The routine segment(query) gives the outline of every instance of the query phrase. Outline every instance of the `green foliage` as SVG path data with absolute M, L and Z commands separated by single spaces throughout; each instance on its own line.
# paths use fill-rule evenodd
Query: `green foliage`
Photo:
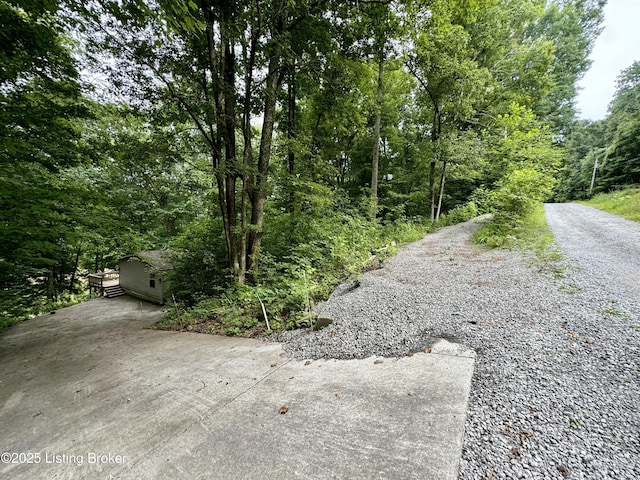
M 552 87 L 546 96 L 540 99 L 534 110 L 541 119 L 550 125 L 554 132 L 562 135 L 569 132 L 575 116 L 575 102 L 577 82 L 590 66 L 589 54 L 600 31 L 604 15 L 603 10 L 607 0 L 565 0 L 561 2 L 546 2 L 546 7 L 542 16 L 530 26 L 530 34 L 532 38 L 545 37 L 553 42 L 554 53 L 552 63 L 546 75 L 552 82 Z
M 497 188 L 492 194 L 492 203 L 495 217 L 495 221 L 516 224 L 526 215 L 531 212 L 536 205 L 550 196 L 555 179 L 551 176 L 534 168 L 526 167 L 520 169 L 516 169 L 510 172 L 498 182 Z
M 475 242 L 493 247 L 510 248 L 517 248 L 523 251 L 533 254 L 537 264 L 543 269 L 556 268 L 552 264 L 563 257 L 555 242 L 554 237 L 546 222 L 543 204 L 538 204 L 525 215 L 516 226 L 501 223 L 491 222 L 484 225 L 479 229 L 474 238 Z
M 84 148 L 93 152 L 93 168 L 88 171 L 84 179 L 88 188 L 101 193 L 96 201 L 108 206 L 113 217 L 113 222 L 126 225 L 133 234 L 143 238 L 151 245 L 158 246 L 177 234 L 202 210 L 210 182 L 202 171 L 208 167 L 194 148 L 199 146 L 197 140 L 179 120 L 171 117 L 174 113 L 170 106 L 158 103 L 151 111 L 135 110 L 123 106 L 97 109 L 95 121 L 87 124 L 83 136 Z
M 476 217 L 479 215 L 479 210 L 475 202 L 471 201 L 463 205 L 458 206 L 451 210 L 446 214 L 440 216 L 437 223 L 438 226 L 446 226 L 464 222 Z
M 216 283 L 216 274 L 206 275 L 200 267 L 192 288 L 213 297 L 202 300 L 179 315 L 171 311 L 158 327 L 233 335 L 254 335 L 268 333 L 260 302 L 264 304 L 271 330 L 276 331 L 301 325 L 308 313 L 308 298 L 313 305 L 326 299 L 338 284 L 380 264 L 388 256 L 395 252 L 394 244 L 420 239 L 429 227 L 408 222 L 402 222 L 381 226 L 354 210 L 335 210 L 322 202 L 315 206 L 322 211 L 322 216 L 312 210 L 296 214 L 283 213 L 269 216 L 269 220 L 265 226 L 265 246 L 259 271 L 253 273 L 254 285 L 230 285 L 216 294 L 197 283 L 197 278 L 209 279 L 212 284 Z M 202 238 L 201 248 L 205 251 L 211 243 L 195 229 L 196 238 Z M 189 253 L 181 257 L 190 260 L 191 252 L 195 252 L 193 239 L 185 239 L 190 248 Z M 198 257 L 193 257 L 196 261 L 184 265 L 180 270 L 188 270 L 198 262 Z M 181 278 L 177 285 L 187 287 L 190 283 Z
M 596 191 L 605 191 L 625 185 L 640 184 L 640 60 L 624 72 L 619 81 L 619 89 L 612 105 L 611 113 L 608 119 L 611 141 L 607 149 L 598 181 L 598 187 Z
M 56 13 L 57 2 L 26 1 L 22 2 L 0 1 L 0 165 L 0 262 L 2 274 L 0 278 L 0 310 L 3 324 L 38 313 L 66 295 L 74 296 L 77 291 L 75 273 L 78 243 L 79 213 L 82 207 L 83 192 L 76 183 L 66 181 L 65 171 L 83 162 L 78 146 L 80 120 L 89 117 L 87 103 L 82 97 L 75 64 Z
M 551 196 L 556 180 L 557 169 L 560 163 L 561 151 L 552 141 L 552 136 L 548 129 L 540 124 L 530 109 L 513 104 L 510 108 L 510 114 L 499 116 L 498 123 L 503 135 L 486 138 L 492 146 L 491 153 L 495 167 L 499 168 L 500 175 L 495 183 L 495 187 L 489 195 L 491 210 L 493 214 L 492 226 L 486 228 L 478 239 L 493 245 L 509 244 L 515 234 L 508 232 L 516 230 L 522 226 L 525 218 L 533 212 L 537 205 Z
M 576 125 L 568 138 L 567 147 L 568 156 L 565 160 L 565 169 L 556 195 L 557 199 L 563 201 L 588 198 L 592 194 L 607 192 L 629 185 L 640 184 L 640 61 L 636 61 L 629 67 L 621 72 L 618 78 L 617 88 L 607 116 L 604 120 L 596 122 L 583 122 Z M 593 179 L 593 190 L 590 189 Z
M 227 286 L 230 280 L 226 258 L 225 241 L 222 233 L 221 220 L 202 215 L 194 221 L 179 235 L 171 241 L 170 246 L 175 255 L 174 261 L 178 267 L 173 272 L 170 279 L 172 287 L 172 292 L 176 298 L 188 306 L 192 306 L 202 300 L 220 293 L 221 289 Z
M 578 199 L 583 199 L 588 197 L 595 161 L 602 163 L 606 150 L 606 123 L 602 121 L 593 122 L 589 121 L 579 121 L 574 124 L 569 135 L 564 143 L 563 167 L 560 172 L 558 184 L 555 189 L 554 199 L 563 202 Z M 597 182 L 595 188 L 600 188 Z
M 0 262 L 4 292 L 24 285 L 49 299 L 80 291 L 79 272 L 112 266 L 119 256 L 138 250 L 170 245 L 180 264 L 171 281 L 180 306 L 166 322 L 178 328 L 230 334 L 260 334 L 268 329 L 263 304 L 272 330 L 288 328 L 300 321 L 309 301 L 324 300 L 335 285 L 374 267 L 395 251 L 390 243 L 419 239 L 440 214 L 438 225 L 455 224 L 491 210 L 497 232 L 517 231 L 553 187 L 561 152 L 557 142 L 569 138 L 564 175 L 571 186 L 557 189 L 569 196 L 583 190 L 598 151 L 607 152 L 598 189 L 636 175 L 637 108 L 633 109 L 634 71 L 627 72 L 614 108 L 616 123 L 602 130 L 585 127 L 582 138 L 567 136 L 576 80 L 588 64 L 587 55 L 601 20 L 601 0 L 532 1 L 528 0 L 435 0 L 427 2 L 330 2 L 277 0 L 244 2 L 108 0 L 94 3 L 69 0 L 61 12 L 56 1 L 0 1 L 0 147 Z M 108 92 L 127 105 L 93 105 L 90 119 L 60 20 L 75 28 L 85 66 L 98 66 L 109 82 Z M 377 202 L 371 201 L 373 145 L 379 143 Z M 382 64 L 381 98 L 378 102 L 378 71 Z M 606 145 L 596 140 L 600 131 L 606 131 Z

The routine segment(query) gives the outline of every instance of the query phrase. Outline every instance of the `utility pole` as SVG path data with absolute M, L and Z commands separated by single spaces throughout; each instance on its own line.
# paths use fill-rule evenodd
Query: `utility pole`
M 598 168 L 598 154 L 596 154 L 595 157 L 594 165 L 593 170 L 591 182 L 589 190 L 589 196 L 591 196 L 594 186 L 597 168 Z

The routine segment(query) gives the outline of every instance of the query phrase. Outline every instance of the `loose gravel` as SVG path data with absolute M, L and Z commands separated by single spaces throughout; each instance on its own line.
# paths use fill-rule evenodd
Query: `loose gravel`
M 334 323 L 319 331 L 298 330 L 284 333 L 278 338 L 288 355 L 297 358 L 364 358 L 372 355 L 393 357 L 426 349 L 439 337 L 464 344 L 477 351 L 459 479 L 640 479 L 640 299 L 616 288 L 615 279 L 599 275 L 596 266 L 582 271 L 567 246 L 568 259 L 555 265 L 542 266 L 533 259 L 518 251 L 488 250 L 469 243 L 480 223 L 469 222 L 442 229 L 404 248 L 380 269 L 363 274 L 358 284 L 342 285 L 327 302 L 317 307 L 318 312 L 333 319 Z

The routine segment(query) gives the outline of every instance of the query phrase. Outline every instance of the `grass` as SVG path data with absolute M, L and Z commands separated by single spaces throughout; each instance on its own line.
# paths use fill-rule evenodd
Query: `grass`
M 618 215 L 622 216 L 627 219 L 640 222 L 640 188 L 635 187 L 604 194 L 600 194 L 587 201 L 582 201 L 578 203 L 590 206 Z
M 619 309 L 610 307 L 603 310 L 603 313 L 612 316 L 616 316 L 625 317 L 627 316 L 625 312 Z
M 477 233 L 474 239 L 476 243 L 486 244 L 495 248 L 517 249 L 524 253 L 526 258 L 530 259 L 530 266 L 537 268 L 541 272 L 551 275 L 557 280 L 564 279 L 558 288 L 562 291 L 572 294 L 579 292 L 579 287 L 571 283 L 566 283 L 567 269 L 571 268 L 567 262 L 563 261 L 565 257 L 559 248 L 551 231 L 546 221 L 543 204 L 539 204 L 533 210 L 518 221 L 516 226 L 501 224 L 489 223 L 483 226 Z
M 487 244 L 493 247 L 510 248 L 517 248 L 532 253 L 543 265 L 562 260 L 562 254 L 558 248 L 553 235 L 546 222 L 543 204 L 539 204 L 528 214 L 517 222 L 516 226 L 509 226 L 502 224 L 487 223 L 477 233 L 474 240 L 478 243 Z M 557 271 L 557 276 L 561 276 L 561 271 Z

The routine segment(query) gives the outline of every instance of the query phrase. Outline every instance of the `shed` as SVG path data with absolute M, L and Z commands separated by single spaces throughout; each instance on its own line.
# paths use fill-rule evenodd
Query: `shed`
M 166 250 L 155 250 L 141 252 L 123 257 L 119 261 L 119 284 L 126 294 L 160 304 L 165 303 L 170 294 L 170 284 L 167 276 L 174 267 L 170 258 L 171 252 Z

